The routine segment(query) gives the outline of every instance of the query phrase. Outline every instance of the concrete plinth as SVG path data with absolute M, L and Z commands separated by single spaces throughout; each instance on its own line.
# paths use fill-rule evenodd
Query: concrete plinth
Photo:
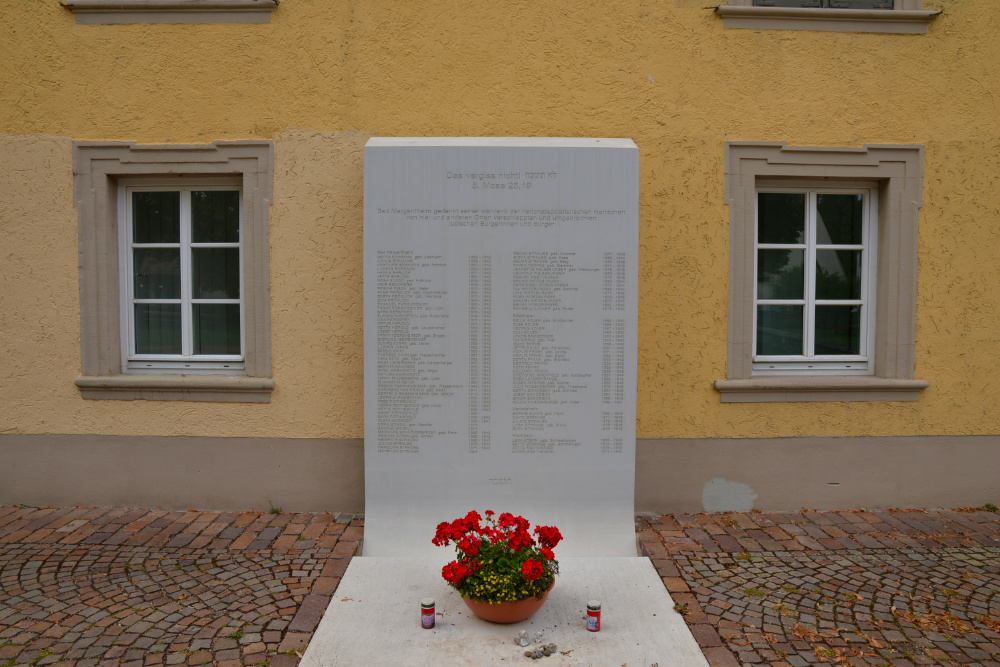
M 495 625 L 474 617 L 456 592 L 440 577 L 441 560 L 393 558 L 354 558 L 302 659 L 302 667 L 345 665 L 460 665 L 537 664 L 541 667 L 564 665 L 612 665 L 700 667 L 709 666 L 648 558 L 561 559 L 560 574 L 545 606 L 528 621 L 510 625 Z M 513 640 L 520 629 L 544 632 L 543 643 L 557 643 L 559 653 L 533 662 Z M 435 629 L 427 631 L 420 626 L 420 598 L 435 597 L 438 615 Z M 586 631 L 586 602 L 593 599 L 602 601 L 602 629 L 596 633 Z

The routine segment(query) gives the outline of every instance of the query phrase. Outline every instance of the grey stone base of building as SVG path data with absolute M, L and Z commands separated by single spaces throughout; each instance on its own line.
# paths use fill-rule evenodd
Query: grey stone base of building
M 0 435 L 0 505 L 25 504 L 36 506 L 118 506 L 157 509 L 255 510 L 267 512 L 272 506 L 291 512 L 364 511 L 363 440 L 351 439 L 232 438 L 68 435 Z
M 980 506 L 986 503 L 1000 504 L 1000 436 L 812 437 L 761 439 L 641 439 L 637 442 L 635 507 L 638 512 L 673 513 L 762 510 L 923 508 Z M 0 505 L 67 506 L 124 506 L 156 509 L 267 510 L 274 506 L 293 512 L 364 512 L 364 462 L 363 439 L 300 439 L 0 434 Z
M 686 513 L 756 509 L 775 512 L 814 509 L 954 508 L 999 503 L 1000 493 L 1000 436 L 800 437 L 765 439 L 645 439 L 638 441 L 636 468 L 636 510 L 659 513 Z

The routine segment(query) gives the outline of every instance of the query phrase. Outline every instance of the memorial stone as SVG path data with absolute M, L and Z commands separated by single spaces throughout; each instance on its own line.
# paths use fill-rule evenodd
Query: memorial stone
M 431 546 L 435 525 L 477 508 L 522 513 L 535 524 L 558 525 L 566 538 L 556 556 L 635 556 L 633 516 L 635 439 L 638 243 L 638 149 L 630 139 L 427 139 L 373 138 L 365 145 L 364 252 L 366 530 L 364 556 L 451 557 L 451 551 Z

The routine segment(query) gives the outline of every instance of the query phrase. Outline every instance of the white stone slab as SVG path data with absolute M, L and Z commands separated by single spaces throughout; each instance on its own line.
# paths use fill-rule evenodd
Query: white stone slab
M 360 665 L 427 666 L 520 664 L 553 667 L 560 665 L 614 666 L 707 667 L 707 662 L 649 560 L 644 558 L 567 559 L 560 561 L 561 572 L 545 606 L 528 621 L 510 625 L 495 625 L 474 617 L 456 592 L 444 583 L 437 560 L 390 558 L 354 558 L 301 661 L 301 667 Z M 560 654 L 532 662 L 512 640 L 519 629 L 527 629 L 530 636 L 542 629 L 545 643 L 556 643 Z M 419 600 L 424 597 L 435 597 L 438 615 L 435 630 L 421 629 Z M 596 633 L 585 630 L 586 602 L 598 598 L 602 603 L 602 630 Z
M 556 557 L 634 556 L 634 494 L 638 249 L 638 148 L 628 139 L 445 138 L 375 138 L 365 146 L 364 244 L 366 556 L 435 557 L 430 541 L 436 525 L 474 509 L 519 512 L 536 525 L 557 525 L 565 537 Z

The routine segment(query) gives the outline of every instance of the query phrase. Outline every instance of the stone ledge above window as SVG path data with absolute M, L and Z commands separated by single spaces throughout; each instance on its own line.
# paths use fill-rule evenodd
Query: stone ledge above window
M 183 23 L 269 23 L 272 11 L 278 6 L 279 0 L 66 0 L 62 5 L 74 13 L 77 24 Z
M 731 4 L 715 7 L 716 12 L 722 17 L 724 28 L 799 30 L 912 34 L 922 34 L 927 32 L 927 23 L 943 12 L 916 9 L 872 10 L 817 8 L 762 7 Z
M 254 378 L 230 376 L 154 375 L 115 375 L 105 377 L 82 376 L 75 381 L 83 398 L 96 399 L 140 400 L 171 400 L 229 402 L 269 402 L 275 382 L 269 378 Z
M 870 401 L 917 401 L 921 391 L 930 385 L 926 380 L 886 378 L 867 376 L 829 376 L 825 377 L 807 376 L 773 376 L 760 378 L 719 380 L 713 384 L 720 393 L 722 402 L 765 402 Z

